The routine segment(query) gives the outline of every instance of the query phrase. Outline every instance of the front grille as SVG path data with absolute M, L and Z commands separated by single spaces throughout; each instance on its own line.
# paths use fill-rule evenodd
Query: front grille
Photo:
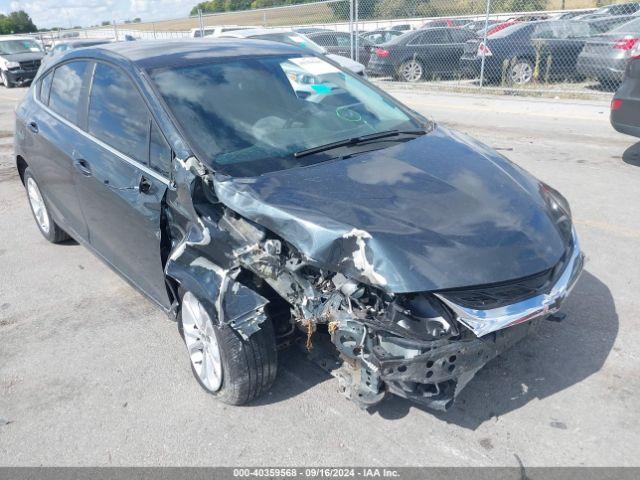
M 489 285 L 438 292 L 442 296 L 454 303 L 463 307 L 479 310 L 485 310 L 497 308 L 512 304 L 550 291 L 556 277 L 557 267 L 556 267 L 534 275 L 517 280 Z
M 20 64 L 21 69 L 29 71 L 30 70 L 36 70 L 40 67 L 41 61 L 39 60 L 32 60 L 30 61 L 25 61 L 19 62 Z

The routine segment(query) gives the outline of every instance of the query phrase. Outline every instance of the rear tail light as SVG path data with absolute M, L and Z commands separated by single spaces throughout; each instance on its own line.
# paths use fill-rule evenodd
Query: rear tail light
M 477 56 L 480 57 L 485 56 L 487 57 L 492 56 L 492 53 L 488 46 L 483 42 L 482 42 L 478 45 Z
M 625 39 L 619 39 L 614 42 L 613 48 L 616 49 L 627 51 L 632 50 L 640 40 L 640 39 L 636 38 L 629 38 Z
M 381 48 L 375 48 L 375 54 L 380 58 L 385 58 L 389 56 L 390 54 L 388 50 Z
M 616 99 L 614 98 L 611 103 L 611 110 L 617 110 L 621 108 L 622 106 L 623 101 L 620 99 Z

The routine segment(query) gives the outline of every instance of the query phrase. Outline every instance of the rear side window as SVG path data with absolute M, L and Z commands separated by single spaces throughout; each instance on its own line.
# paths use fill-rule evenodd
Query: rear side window
M 427 31 L 423 33 L 413 40 L 409 45 L 422 45 L 443 44 L 450 43 L 450 39 L 447 31 L 443 29 L 444 30 L 433 30 Z
M 43 104 L 47 105 L 49 101 L 49 97 L 53 76 L 53 72 L 51 71 L 45 75 L 39 82 L 38 89 L 38 98 Z
M 131 158 L 146 165 L 147 161 L 147 144 L 150 116 L 145 103 L 140 96 L 138 91 L 126 74 L 118 69 L 98 62 L 95 70 L 89 102 L 88 131 L 97 138 Z
M 88 65 L 87 61 L 79 61 L 68 63 L 56 68 L 53 74 L 53 79 L 51 83 L 48 106 L 55 112 L 67 120 L 78 125 L 79 115 L 79 105 L 81 101 L 83 92 L 83 82 Z
M 475 34 L 468 30 L 456 29 L 449 32 L 452 38 L 453 43 L 465 43 L 469 40 L 475 37 Z
M 351 39 L 349 35 L 336 34 L 335 39 L 335 44 L 342 47 L 350 47 L 351 45 Z

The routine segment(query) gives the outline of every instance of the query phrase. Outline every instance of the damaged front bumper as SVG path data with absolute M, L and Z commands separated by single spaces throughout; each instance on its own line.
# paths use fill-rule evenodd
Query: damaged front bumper
M 352 358 L 343 365 L 337 375 L 347 396 L 364 407 L 377 403 L 382 397 L 381 392 L 385 391 L 411 400 L 432 409 L 443 411 L 449 408 L 458 394 L 485 364 L 511 347 L 535 330 L 540 321 L 557 311 L 576 283 L 584 266 L 584 256 L 579 247 L 578 239 L 574 230 L 572 248 L 568 261 L 562 262 L 561 267 L 548 291 L 509 305 L 485 310 L 469 308 L 458 305 L 442 294 L 433 295 L 447 307 L 449 314 L 442 323 L 450 322 L 452 328 L 450 337 L 429 341 L 401 337 L 397 331 L 391 333 L 382 329 L 375 332 L 367 343 L 367 333 L 375 329 L 370 326 L 364 328 L 362 345 L 354 345 L 354 340 L 359 333 L 352 324 L 349 329 L 352 334 L 345 337 L 343 329 L 339 328 L 331 337 L 345 359 Z M 353 372 L 346 376 L 345 367 L 350 368 Z

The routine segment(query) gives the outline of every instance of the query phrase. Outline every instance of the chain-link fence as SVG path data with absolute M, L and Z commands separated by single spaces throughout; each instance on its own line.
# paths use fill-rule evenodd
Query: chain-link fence
M 117 24 L 87 30 L 58 32 L 42 39 L 44 43 L 59 43 L 67 39 L 90 37 L 111 37 L 117 39 L 163 39 L 233 35 L 239 28 L 248 27 L 292 29 L 316 43 L 332 54 L 348 57 L 364 65 L 369 76 L 397 82 L 418 83 L 428 87 L 468 89 L 491 88 L 537 92 L 612 92 L 619 83 L 629 59 L 640 54 L 640 3 L 621 3 L 600 9 L 601 0 L 330 0 L 296 5 L 212 14 L 201 14 L 186 18 L 149 23 Z

